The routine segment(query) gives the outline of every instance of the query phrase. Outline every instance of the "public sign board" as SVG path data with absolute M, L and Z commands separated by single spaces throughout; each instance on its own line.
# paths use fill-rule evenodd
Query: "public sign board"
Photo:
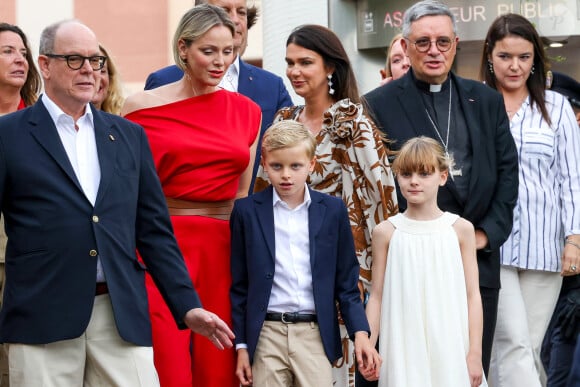
M 472 1 L 449 0 L 445 1 L 457 19 L 458 33 L 461 41 L 483 40 L 491 23 L 497 16 L 508 13 L 519 13 L 535 24 L 540 36 L 552 37 L 556 40 L 580 34 L 580 0 L 545 0 L 541 1 L 533 0 L 510 1 L 504 0 L 488 0 Z M 411 0 L 358 0 L 357 7 L 357 39 L 358 49 L 374 48 L 387 46 L 394 35 L 401 32 L 404 11 L 416 2 Z

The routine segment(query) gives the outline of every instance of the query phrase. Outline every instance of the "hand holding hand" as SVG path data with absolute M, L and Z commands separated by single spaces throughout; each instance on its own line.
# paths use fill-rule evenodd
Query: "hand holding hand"
M 488 238 L 486 234 L 483 230 L 479 229 L 475 229 L 476 249 L 479 250 L 483 249 L 487 247 L 489 242 Z
M 367 332 L 360 331 L 355 333 L 354 347 L 355 345 L 355 355 L 359 371 L 365 379 L 371 381 L 378 380 L 380 372 L 380 367 L 382 363 L 382 359 L 376 350 L 371 344 Z
M 247 349 L 242 348 L 237 350 L 237 359 L 236 374 L 242 386 L 251 386 L 253 383 L 252 375 L 252 371 L 249 359 L 249 355 Z
M 233 333 L 224 321 L 220 319 L 217 315 L 202 308 L 195 308 L 188 311 L 185 316 L 184 319 L 185 324 L 194 332 L 202 335 L 208 338 L 218 349 L 231 348 L 233 345 L 232 341 L 235 337 Z
M 470 381 L 470 387 L 478 387 L 481 385 L 483 376 L 483 368 L 482 363 L 481 356 L 476 354 L 468 353 L 467 358 L 467 364 Z

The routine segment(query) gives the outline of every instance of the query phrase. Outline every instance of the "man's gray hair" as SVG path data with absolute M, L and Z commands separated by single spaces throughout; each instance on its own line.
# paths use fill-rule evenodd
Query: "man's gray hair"
M 416 3 L 406 10 L 403 19 L 403 24 L 402 31 L 403 37 L 408 38 L 411 31 L 411 24 L 423 17 L 428 16 L 439 16 L 441 15 L 450 17 L 453 27 L 453 31 L 457 36 L 457 29 L 456 18 L 447 5 L 435 0 L 425 0 Z
M 46 27 L 42 32 L 40 37 L 39 50 L 39 54 L 44 55 L 53 53 L 56 36 L 57 31 L 62 25 L 70 23 L 82 23 L 76 19 L 67 19 L 60 21 L 56 22 Z

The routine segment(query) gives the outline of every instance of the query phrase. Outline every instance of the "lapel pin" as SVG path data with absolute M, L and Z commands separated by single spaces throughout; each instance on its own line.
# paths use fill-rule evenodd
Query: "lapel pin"
M 109 138 L 111 141 L 115 141 L 115 137 L 111 134 L 109 134 Z
M 471 98 L 468 98 L 468 101 L 471 102 L 475 102 L 475 100 Z
M 252 75 L 251 77 L 250 75 L 249 80 L 252 81 L 253 79 Z

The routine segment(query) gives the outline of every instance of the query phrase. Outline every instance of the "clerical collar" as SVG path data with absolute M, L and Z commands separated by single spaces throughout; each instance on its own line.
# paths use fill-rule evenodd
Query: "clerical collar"
M 447 91 L 449 87 L 450 79 L 449 75 L 446 80 L 445 80 L 443 84 L 430 84 L 421 80 L 418 79 L 412 74 L 413 79 L 415 83 L 420 90 L 424 92 L 437 93 L 443 91 Z
M 429 91 L 432 92 L 440 92 L 442 88 L 442 85 L 438 84 L 430 84 L 429 87 Z

